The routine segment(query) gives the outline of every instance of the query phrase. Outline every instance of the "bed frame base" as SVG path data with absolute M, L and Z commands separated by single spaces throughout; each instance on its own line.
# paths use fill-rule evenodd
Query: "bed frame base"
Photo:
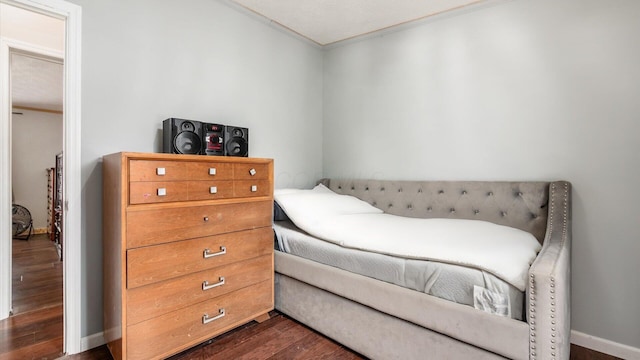
M 275 284 L 275 303 L 276 309 L 351 349 L 367 357 L 374 359 L 426 359 L 507 359 L 500 356 L 392 316 L 379 312 L 368 307 L 284 275 L 276 273 Z

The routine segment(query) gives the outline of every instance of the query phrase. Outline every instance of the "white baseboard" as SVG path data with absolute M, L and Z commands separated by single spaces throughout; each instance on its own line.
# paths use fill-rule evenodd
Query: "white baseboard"
M 619 358 L 631 360 L 636 359 L 636 360 L 640 359 L 640 349 L 611 341 L 573 330 L 571 332 L 571 343 L 579 346 L 617 357 Z
M 81 350 L 79 351 L 83 352 L 103 345 L 106 344 L 103 332 L 99 332 L 88 336 L 81 339 Z

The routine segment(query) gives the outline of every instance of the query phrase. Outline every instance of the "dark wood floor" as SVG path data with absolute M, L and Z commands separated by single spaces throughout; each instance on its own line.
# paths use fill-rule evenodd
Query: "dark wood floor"
M 301 324 L 276 311 L 272 311 L 270 320 L 260 323 L 252 322 L 174 356 L 170 360 L 238 359 L 268 360 L 285 359 L 332 359 L 353 360 L 366 358 L 321 335 Z M 65 359 L 80 360 L 110 360 L 111 357 L 105 345 L 83 353 L 66 357 Z
M 50 241 L 48 234 L 39 234 L 31 237 L 28 241 L 12 239 L 12 255 L 13 314 L 21 314 L 54 306 L 62 305 L 63 293 L 63 264 L 59 259 L 54 243 Z
M 63 342 L 62 291 L 62 264 L 58 259 L 55 247 L 45 235 L 39 235 L 27 241 L 13 240 L 13 269 L 14 315 L 0 322 L 0 360 L 27 359 L 55 359 L 62 356 Z M 272 311 L 270 320 L 260 323 L 252 322 L 175 356 L 170 360 L 241 359 L 364 359 L 366 358 L 325 337 L 277 311 Z M 572 345 L 571 350 L 571 360 L 620 360 L 615 357 Z M 111 360 L 112 358 L 106 346 L 101 346 L 82 353 L 64 357 L 65 359 L 82 360 Z
M 274 311 L 270 320 L 260 324 L 253 322 L 186 351 L 169 359 L 172 360 L 240 359 L 266 360 L 287 359 L 368 359 L 352 351 L 278 312 Z M 623 360 L 618 358 L 574 345 L 572 345 L 570 360 Z M 105 345 L 86 352 L 64 358 L 74 360 L 111 360 L 112 358 Z
M 63 268 L 54 245 L 46 234 L 32 236 L 28 241 L 12 239 L 12 277 L 13 315 L 7 319 L 0 322 L 0 360 L 9 359 L 56 359 L 62 355 L 63 347 L 63 310 L 62 306 L 63 288 Z

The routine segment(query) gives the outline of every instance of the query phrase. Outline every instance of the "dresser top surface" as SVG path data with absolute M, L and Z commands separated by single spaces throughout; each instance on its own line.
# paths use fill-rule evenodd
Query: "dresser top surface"
M 226 162 L 233 163 L 257 163 L 255 162 L 266 163 L 273 162 L 273 159 L 266 158 L 244 157 L 218 156 L 196 155 L 178 154 L 156 153 L 128 152 L 119 152 L 103 156 L 106 157 L 118 157 L 123 159 L 144 160 L 160 160 L 164 161 L 171 160 L 183 161 L 216 162 L 222 163 Z

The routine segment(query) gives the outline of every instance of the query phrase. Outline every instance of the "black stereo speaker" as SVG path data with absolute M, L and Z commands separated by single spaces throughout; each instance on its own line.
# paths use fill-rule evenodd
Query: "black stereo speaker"
M 248 135 L 248 129 L 240 127 L 226 125 L 225 130 L 225 136 L 224 140 L 225 144 L 225 154 L 228 156 L 244 157 L 248 157 L 248 144 L 249 140 Z
M 203 154 L 208 155 L 217 155 L 221 156 L 224 155 L 224 142 L 225 136 L 224 131 L 225 125 L 206 123 L 202 123 L 203 147 Z
M 202 123 L 198 121 L 175 118 L 170 118 L 163 121 L 163 153 L 188 154 L 201 154 L 203 149 L 202 134 L 203 132 Z

